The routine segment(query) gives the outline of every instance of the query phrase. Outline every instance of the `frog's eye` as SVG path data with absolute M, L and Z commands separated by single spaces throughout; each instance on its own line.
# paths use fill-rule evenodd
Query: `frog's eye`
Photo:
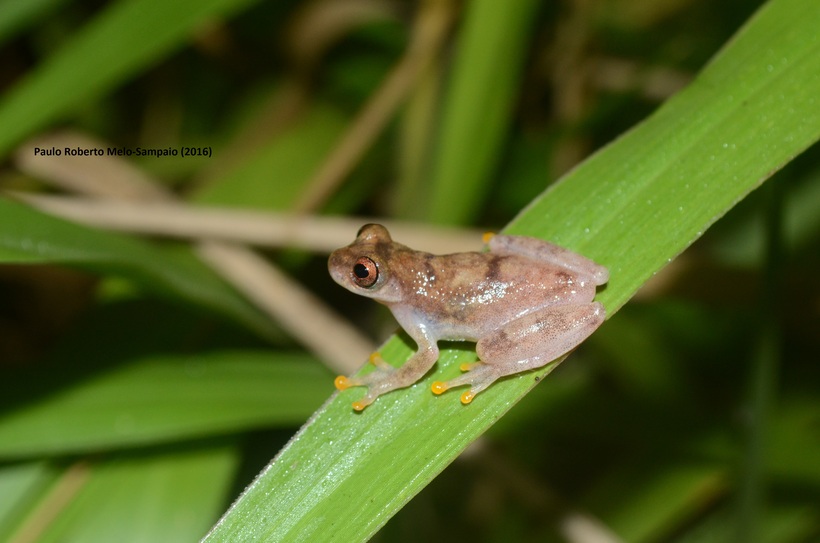
M 379 274 L 377 265 L 373 260 L 367 257 L 359 257 L 353 267 L 353 281 L 360 287 L 368 288 L 372 286 L 376 283 Z

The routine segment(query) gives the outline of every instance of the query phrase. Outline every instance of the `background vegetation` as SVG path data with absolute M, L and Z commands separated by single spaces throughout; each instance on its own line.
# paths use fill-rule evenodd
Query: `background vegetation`
M 313 412 L 320 411 L 214 531 L 208 540 L 451 540 L 468 536 L 481 541 L 810 541 L 820 536 L 820 408 L 818 385 L 820 166 L 815 142 L 820 136 L 820 9 L 812 0 L 774 0 L 756 14 L 762 2 L 647 1 L 469 2 L 146 0 L 94 3 L 45 0 L 0 3 L 0 379 L 0 541 L 188 541 L 200 539 Z M 333 373 L 352 371 L 395 327 L 385 311 L 334 286 L 324 270 L 327 249 L 350 242 L 365 216 L 396 221 L 395 237 L 414 246 L 478 244 L 477 231 L 502 228 L 555 240 L 609 265 L 614 280 L 599 296 L 612 318 L 543 384 L 532 386 L 553 368 L 501 382 L 464 409 L 453 392 L 434 399 L 426 382 L 457 372 L 457 361 L 475 356 L 469 345 L 449 345 L 437 369 L 420 386 L 382 398 L 360 416 L 349 410 L 355 389 L 330 400 Z M 37 157 L 32 149 L 53 147 L 210 148 L 211 157 Z M 412 343 L 398 335 L 381 350 L 396 365 L 411 353 Z M 216 207 L 234 210 L 185 227 L 183 217 Z M 648 121 L 573 170 L 578 163 L 651 114 Z M 351 319 L 366 335 L 338 319 L 327 305 Z M 746 194 L 787 163 L 761 190 Z M 244 243 L 267 245 L 261 252 L 249 252 Z M 299 222 L 272 212 L 299 212 Z

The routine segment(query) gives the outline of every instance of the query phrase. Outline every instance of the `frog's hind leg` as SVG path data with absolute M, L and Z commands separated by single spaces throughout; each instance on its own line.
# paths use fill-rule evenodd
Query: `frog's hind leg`
M 470 403 L 475 396 L 501 377 L 542 367 L 574 348 L 590 335 L 604 320 L 605 312 L 602 304 L 595 302 L 589 304 L 554 306 L 536 311 L 510 323 L 477 343 L 476 350 L 481 362 L 461 366 L 467 373 L 446 382 L 435 381 L 432 387 L 433 393 L 440 394 L 451 388 L 468 384 L 472 387 L 461 395 L 462 404 Z
M 595 285 L 602 285 L 607 283 L 609 279 L 609 272 L 606 268 L 583 256 L 563 247 L 541 239 L 521 236 L 495 235 L 488 242 L 491 253 L 502 255 L 522 255 L 539 261 L 551 263 L 568 269 L 580 275 L 591 279 Z

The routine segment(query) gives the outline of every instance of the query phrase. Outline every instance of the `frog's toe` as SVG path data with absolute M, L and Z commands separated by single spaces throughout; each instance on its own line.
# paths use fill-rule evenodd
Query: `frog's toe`
M 463 405 L 466 405 L 470 403 L 473 399 L 476 396 L 477 392 L 474 392 L 472 389 L 465 392 L 460 396 L 460 400 Z
M 448 383 L 440 381 L 435 381 L 431 387 L 432 392 L 437 395 L 443 394 L 445 392 L 449 389 Z
M 372 404 L 382 393 L 378 389 L 378 387 L 369 386 L 367 392 L 361 399 L 357 401 L 352 404 L 354 410 L 361 412 L 368 406 Z
M 388 371 L 392 371 L 394 368 L 384 361 L 379 352 L 373 352 L 369 357 L 369 362 L 373 365 L 380 369 Z
M 338 375 L 334 380 L 334 385 L 336 389 L 342 391 L 354 386 L 358 386 L 354 379 L 343 375 Z
M 334 385 L 338 390 L 342 391 L 352 387 L 368 386 L 380 379 L 383 370 L 379 369 L 363 376 L 349 376 L 339 375 L 334 380 Z
M 388 381 L 397 369 L 382 361 L 375 370 L 363 375 L 349 377 L 341 375 L 336 377 L 334 381 L 335 387 L 339 390 L 345 390 L 352 387 L 363 386 L 377 386 L 381 383 Z
M 352 402 L 352 406 L 355 411 L 359 412 L 363 411 L 366 407 L 372 403 L 372 400 L 367 400 L 367 398 L 365 397 L 358 401 Z

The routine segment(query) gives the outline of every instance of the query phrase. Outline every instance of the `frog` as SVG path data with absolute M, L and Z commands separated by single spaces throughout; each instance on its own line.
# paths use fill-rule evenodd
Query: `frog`
M 594 300 L 598 288 L 609 281 L 608 268 L 566 248 L 538 238 L 512 235 L 485 235 L 486 250 L 438 255 L 412 249 L 393 240 L 386 227 L 379 224 L 365 224 L 351 244 L 333 251 L 328 259 L 328 270 L 334 281 L 351 292 L 370 298 L 388 307 L 400 326 L 416 344 L 417 351 L 400 367 L 389 365 L 377 351 L 369 357 L 375 369 L 368 373 L 336 377 L 335 388 L 368 387 L 364 396 L 353 404 L 354 411 L 362 411 L 383 394 L 413 385 L 429 372 L 440 356 L 438 341 L 475 341 L 478 361 L 460 365 L 462 374 L 450 380 L 432 382 L 432 393 L 439 395 L 452 388 L 470 385 L 459 397 L 465 406 L 500 378 L 543 367 L 577 347 L 603 323 L 606 313 L 603 304 Z

